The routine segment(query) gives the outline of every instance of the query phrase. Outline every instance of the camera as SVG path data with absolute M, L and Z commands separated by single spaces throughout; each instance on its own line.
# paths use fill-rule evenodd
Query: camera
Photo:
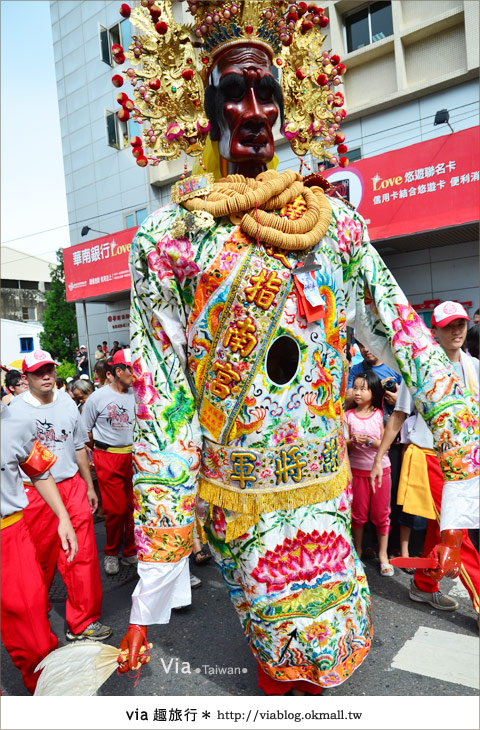
M 386 380 L 383 386 L 384 391 L 392 392 L 396 392 L 397 390 L 397 383 L 395 379 L 393 378 L 388 378 L 390 379 Z

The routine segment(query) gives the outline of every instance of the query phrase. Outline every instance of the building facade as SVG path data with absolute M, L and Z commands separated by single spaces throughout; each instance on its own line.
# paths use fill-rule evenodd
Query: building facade
M 383 154 L 435 139 L 455 133 L 478 125 L 478 3 L 467 0 L 393 0 L 389 2 L 360 2 L 356 0 L 322 0 L 330 19 L 325 47 L 335 49 L 348 69 L 341 90 L 345 93 L 348 116 L 343 126 L 352 164 L 376 156 L 381 167 Z M 139 133 L 139 126 L 132 122 L 122 123 L 117 118 L 116 90 L 111 83 L 112 74 L 120 72 L 111 57 L 110 47 L 115 42 L 127 47 L 131 36 L 130 22 L 118 16 L 118 2 L 96 0 L 74 3 L 63 0 L 50 2 L 71 242 L 72 247 L 80 244 L 139 225 L 146 216 L 170 200 L 170 187 L 183 170 L 183 159 L 145 169 L 138 167 L 130 152 L 128 140 Z M 416 232 L 407 236 L 386 237 L 373 241 L 414 306 L 446 298 L 467 302 L 471 313 L 478 305 L 477 277 L 478 267 L 478 215 L 475 220 Z M 88 320 L 88 343 L 91 354 L 100 341 L 128 343 L 129 287 L 102 296 L 87 297 L 86 305 L 76 304 L 80 340 L 85 338 L 85 312 Z M 298 167 L 299 162 L 283 138 L 278 137 L 279 170 Z M 448 121 L 434 124 L 437 112 L 447 110 Z M 183 13 L 183 5 L 176 2 L 175 12 Z M 478 161 L 472 158 L 472 172 L 478 169 Z M 307 163 L 315 169 L 318 163 L 307 159 Z
M 0 295 L 1 309 L 1 363 L 6 365 L 23 358 L 25 354 L 39 347 L 39 335 L 43 330 L 42 322 L 45 309 L 45 293 L 50 287 L 50 262 L 6 246 L 1 246 L 1 290 Z

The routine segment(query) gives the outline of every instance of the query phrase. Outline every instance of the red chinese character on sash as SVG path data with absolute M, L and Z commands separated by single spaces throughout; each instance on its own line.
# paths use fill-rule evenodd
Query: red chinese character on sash
M 242 357 L 247 357 L 253 350 L 258 342 L 257 338 L 254 334 L 256 331 L 256 327 L 252 318 L 247 316 L 244 320 L 240 320 L 235 324 L 231 324 L 228 328 L 223 341 L 224 346 L 229 346 L 234 354 L 239 350 Z
M 245 288 L 245 295 L 248 302 L 254 302 L 261 308 L 265 310 L 269 309 L 271 305 L 275 303 L 275 296 L 279 291 L 282 280 L 276 274 L 276 272 L 266 269 L 262 269 L 259 274 L 253 275 L 249 278 L 252 286 Z

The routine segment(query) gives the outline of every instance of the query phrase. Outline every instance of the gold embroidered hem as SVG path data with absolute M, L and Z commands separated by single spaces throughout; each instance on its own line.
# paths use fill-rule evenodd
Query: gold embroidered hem
M 234 487 L 208 480 L 200 475 L 198 486 L 198 494 L 200 498 L 211 504 L 241 514 L 236 518 L 227 522 L 225 539 L 227 542 L 240 536 L 253 525 L 258 522 L 261 514 L 272 512 L 276 510 L 289 510 L 308 505 L 326 501 L 339 496 L 346 487 L 350 478 L 349 461 L 345 459 L 338 472 L 317 479 L 304 485 L 298 485 L 275 488 L 270 488 L 266 491 L 257 490 L 253 493 L 246 493 Z

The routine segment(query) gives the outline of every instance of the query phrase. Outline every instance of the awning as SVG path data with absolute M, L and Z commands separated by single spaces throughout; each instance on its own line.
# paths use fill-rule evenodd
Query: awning
M 375 241 L 473 223 L 479 219 L 479 126 L 357 161 L 343 169 L 335 168 L 322 174 L 337 186 L 341 195 L 349 200 L 367 221 L 370 239 Z

